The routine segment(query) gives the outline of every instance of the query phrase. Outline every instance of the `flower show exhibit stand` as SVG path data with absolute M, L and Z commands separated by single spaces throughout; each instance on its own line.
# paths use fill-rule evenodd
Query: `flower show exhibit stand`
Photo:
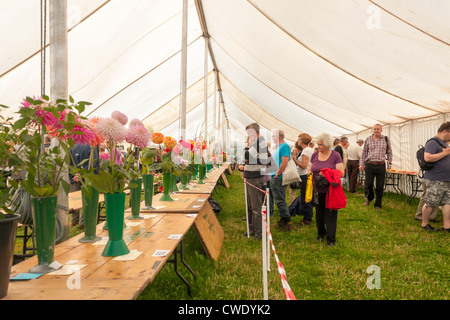
M 145 218 L 128 227 L 124 231 L 124 239 L 131 252 L 130 260 L 124 260 L 128 256 L 112 257 L 105 257 L 101 255 L 104 248 L 100 241 L 95 243 L 81 243 L 77 240 L 85 235 L 83 233 L 60 244 L 55 247 L 55 260 L 63 265 L 59 275 L 51 274 L 44 274 L 35 279 L 23 281 L 10 281 L 8 295 L 3 299 L 36 300 L 92 300 L 96 299 L 107 300 L 129 300 L 134 299 L 152 282 L 159 271 L 166 262 L 174 263 L 175 271 L 187 286 L 190 294 L 190 284 L 182 277 L 177 268 L 177 257 L 181 255 L 181 260 L 188 270 L 195 276 L 194 272 L 184 263 L 182 247 L 184 236 L 194 223 L 198 232 L 203 234 L 207 231 L 207 236 L 202 237 L 202 241 L 211 241 L 206 237 L 214 237 L 214 244 L 209 246 L 210 250 L 214 250 L 216 260 L 223 240 L 223 232 L 209 205 L 207 201 L 194 213 L 163 213 L 151 214 L 141 213 Z M 37 258 L 35 256 L 11 267 L 11 278 L 27 274 L 31 266 L 36 264 Z M 97 230 L 97 234 L 105 239 L 108 234 L 99 223 Z M 214 227 L 211 232 L 210 227 L 214 222 Z M 172 254 L 174 259 L 168 260 Z
M 211 172 L 207 173 L 207 177 L 202 182 L 217 185 L 222 184 L 225 188 L 229 189 L 230 186 L 226 176 L 226 173 L 231 173 L 231 168 L 229 164 L 224 164 L 218 168 L 214 168 Z M 197 180 L 191 180 L 190 185 L 195 185 L 197 182 Z

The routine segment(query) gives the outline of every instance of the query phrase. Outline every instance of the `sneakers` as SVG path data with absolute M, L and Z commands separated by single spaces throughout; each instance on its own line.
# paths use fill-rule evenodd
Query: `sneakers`
M 311 225 L 311 220 L 307 220 L 303 219 L 300 223 L 300 227 L 302 225 Z
M 290 231 L 293 230 L 293 226 L 291 222 L 285 222 L 285 223 L 282 228 L 281 230 L 282 232 L 286 231 Z
M 427 226 L 421 226 L 421 228 L 428 231 L 435 232 L 439 231 L 439 229 L 434 228 L 429 224 L 425 225 Z
M 447 232 L 450 233 L 450 228 L 444 228 L 443 226 L 442 230 L 443 232 Z
M 278 227 L 282 228 L 285 224 L 286 222 L 286 220 L 282 219 L 280 220 L 279 220 L 277 224 L 278 226 Z

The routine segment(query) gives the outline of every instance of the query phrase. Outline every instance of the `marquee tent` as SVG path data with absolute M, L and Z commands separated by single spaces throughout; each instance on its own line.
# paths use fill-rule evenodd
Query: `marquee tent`
M 270 139 L 270 129 L 283 129 L 289 142 L 293 142 L 301 131 L 314 136 L 325 131 L 337 137 L 347 134 L 351 142 L 370 134 L 370 128 L 377 123 L 383 124 L 383 132 L 391 137 L 394 154 L 394 166 L 401 169 L 416 169 L 414 156 L 417 145 L 433 135 L 440 123 L 447 121 L 450 109 L 450 2 L 445 0 L 424 1 L 420 0 L 278 0 L 191 0 L 187 2 L 186 136 L 192 138 L 206 132 L 209 136 L 219 138 L 228 146 L 241 146 L 245 140 L 245 125 L 255 121 L 262 126 L 264 134 Z M 92 102 L 85 112 L 86 116 L 108 116 L 115 110 L 120 110 L 132 118 L 138 118 L 164 134 L 179 136 L 180 127 L 183 9 L 183 0 L 67 0 L 68 64 L 68 93 L 76 99 Z M 49 21 L 49 0 L 1 1 L 0 38 L 2 42 L 0 54 L 0 103 L 11 106 L 3 115 L 12 115 L 25 96 L 39 96 L 50 82 Z M 40 48 L 45 38 L 45 50 Z

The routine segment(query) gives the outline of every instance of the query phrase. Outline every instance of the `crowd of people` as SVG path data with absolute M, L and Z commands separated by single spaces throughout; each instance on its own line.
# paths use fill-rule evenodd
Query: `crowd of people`
M 247 145 L 244 151 L 243 163 L 239 165 L 239 170 L 242 171 L 246 189 L 248 214 L 244 219 L 248 222 L 250 235 L 244 232 L 244 236 L 251 236 L 261 240 L 261 209 L 265 201 L 265 195 L 261 190 L 270 189 L 268 213 L 273 216 L 275 204 L 279 212 L 278 228 L 282 231 L 290 231 L 294 228 L 290 217 L 296 215 L 304 216 L 299 225 L 311 225 L 315 211 L 315 222 L 317 230 L 317 242 L 326 239 L 327 246 L 334 246 L 336 242 L 336 233 L 338 210 L 345 207 L 346 199 L 343 185 L 347 184 L 347 192 L 358 193 L 357 188 L 359 172 L 364 172 L 364 201 L 361 206 L 369 206 L 373 200 L 374 210 L 382 211 L 382 200 L 385 187 L 386 170 L 391 168 L 393 157 L 391 143 L 389 137 L 382 134 L 382 126 L 376 123 L 372 129 L 372 134 L 364 140 L 358 139 L 355 144 L 350 144 L 347 137 L 334 138 L 325 132 L 313 138 L 302 132 L 292 148 L 286 143 L 283 130 L 272 130 L 273 151 L 270 147 L 270 143 L 260 135 L 260 127 L 256 122 L 245 127 L 248 135 Z M 447 145 L 450 141 L 450 122 L 445 122 L 439 128 L 436 135 L 425 144 L 425 161 L 433 163 L 433 167 L 425 172 L 423 183 L 423 193 L 415 218 L 422 222 L 422 229 L 433 232 L 441 230 L 431 226 L 428 221 L 435 221 L 440 208 L 443 216 L 443 231 L 450 233 L 450 149 Z M 296 165 L 300 181 L 288 184 L 283 183 L 283 175 L 291 158 Z M 308 176 L 312 176 L 314 194 L 312 201 L 306 200 Z M 286 200 L 289 193 L 289 204 Z

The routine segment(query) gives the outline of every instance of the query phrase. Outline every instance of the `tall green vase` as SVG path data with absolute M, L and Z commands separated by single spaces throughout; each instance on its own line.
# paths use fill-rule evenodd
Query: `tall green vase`
M 111 194 L 108 193 L 104 194 L 105 200 L 106 212 L 108 227 L 108 241 L 101 256 L 112 257 L 119 256 L 127 254 L 130 252 L 123 238 L 124 210 L 125 212 L 125 193 L 117 193 Z
M 143 209 L 155 209 L 152 205 L 154 190 L 154 175 L 152 174 L 145 174 L 143 175 L 144 193 L 144 197 L 145 205 Z
M 57 270 L 54 268 L 50 267 L 54 258 L 54 253 L 56 229 L 56 218 L 57 196 L 41 197 L 32 197 L 31 201 L 32 207 L 32 213 L 34 224 L 34 229 L 36 245 L 36 251 L 38 260 L 38 264 L 30 269 L 30 273 L 47 273 Z
M 179 189 L 182 190 L 190 190 L 190 189 L 187 185 L 188 181 L 188 177 L 187 174 L 183 174 L 182 176 L 181 174 L 181 183 Z
M 171 174 L 167 172 L 164 172 L 163 175 L 163 195 L 161 196 L 160 201 L 174 201 L 174 199 L 172 199 L 169 193 L 170 193 Z
M 130 220 L 139 220 L 144 218 L 140 215 L 141 194 L 142 190 L 142 188 L 143 178 L 136 178 L 138 179 L 133 179 L 131 182 L 137 185 L 135 188 L 130 189 L 130 196 L 131 210 L 132 214 L 127 218 Z
M 177 176 L 172 174 L 171 177 L 171 192 L 174 193 L 180 190 L 178 188 L 177 185 Z
M 99 191 L 91 186 L 88 186 L 89 190 L 87 195 L 82 189 L 82 200 L 84 224 L 85 236 L 79 240 L 80 243 L 84 243 L 95 242 L 101 240 L 101 237 L 97 236 L 96 235 L 97 220 L 99 201 Z
M 205 176 L 205 165 L 199 165 L 198 167 L 199 175 L 198 179 L 197 184 L 204 184 L 205 182 L 203 181 Z

